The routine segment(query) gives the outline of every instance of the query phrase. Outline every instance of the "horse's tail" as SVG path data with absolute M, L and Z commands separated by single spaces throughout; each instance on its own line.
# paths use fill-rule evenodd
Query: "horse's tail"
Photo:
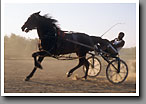
M 94 36 L 90 36 L 92 40 L 94 45 L 98 44 L 99 42 L 101 45 L 102 42 L 102 38 L 100 37 Z
M 97 45 L 101 47 L 99 48 L 107 47 L 109 45 L 110 41 L 106 39 L 102 39 L 101 37 L 93 36 L 91 36 L 92 42 L 93 40 L 94 45 Z

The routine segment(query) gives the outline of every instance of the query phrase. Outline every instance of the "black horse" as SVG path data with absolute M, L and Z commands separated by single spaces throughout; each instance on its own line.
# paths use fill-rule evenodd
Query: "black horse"
M 38 67 L 39 68 L 43 69 L 40 63 L 42 62 L 45 56 L 57 56 L 63 54 L 76 53 L 79 58 L 79 64 L 68 72 L 67 77 L 70 77 L 75 70 L 83 65 L 85 65 L 86 69 L 85 75 L 83 78 L 87 79 L 87 76 L 89 67 L 89 63 L 86 58 L 86 54 L 90 51 L 93 51 L 93 49 L 82 46 L 78 44 L 75 44 L 71 42 L 67 41 L 68 40 L 66 39 L 71 40 L 87 45 L 92 47 L 96 44 L 99 43 L 103 43 L 102 39 L 99 37 L 90 36 L 84 33 L 72 32 L 65 32 L 60 29 L 56 24 L 57 20 L 53 19 L 52 18 L 45 15 L 46 16 L 42 16 L 38 14 L 41 12 L 36 12 L 38 13 L 33 13 L 24 24 L 22 27 L 22 31 L 28 32 L 31 30 L 36 29 L 40 40 L 41 40 L 41 47 L 42 47 L 41 51 L 36 52 L 32 54 L 33 59 L 34 57 L 34 62 L 35 66 L 32 72 L 26 77 L 26 81 L 27 81 L 32 77 Z M 37 57 L 38 55 L 38 59 Z

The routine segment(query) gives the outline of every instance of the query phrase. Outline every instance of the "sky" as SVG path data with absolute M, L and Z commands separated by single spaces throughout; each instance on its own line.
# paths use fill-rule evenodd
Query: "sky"
M 114 25 L 118 23 L 122 23 L 115 26 L 102 37 L 102 38 L 110 40 L 115 38 L 117 37 L 119 32 L 124 32 L 125 34 L 124 40 L 126 42 L 124 47 L 128 48 L 136 46 L 136 4 L 134 3 L 5 3 L 4 6 L 4 35 L 8 35 L 9 37 L 12 33 L 28 38 L 38 38 L 38 36 L 36 30 L 31 31 L 28 33 L 22 32 L 21 28 L 24 23 L 30 15 L 36 12 L 41 11 L 40 15 L 44 15 L 47 14 L 58 20 L 58 24 L 62 30 L 67 31 L 83 32 L 89 35 L 99 36 L 103 35 L 106 31 Z

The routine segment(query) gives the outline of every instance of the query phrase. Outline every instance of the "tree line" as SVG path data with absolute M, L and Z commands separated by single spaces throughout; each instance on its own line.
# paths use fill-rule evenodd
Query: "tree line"
M 33 39 L 28 39 L 24 37 L 18 36 L 20 35 L 11 34 L 10 38 L 9 36 L 4 36 L 4 54 L 5 58 L 25 58 L 29 57 L 30 58 L 33 52 L 37 51 L 38 49 L 38 40 L 37 38 Z M 134 58 L 135 60 L 136 56 L 136 47 L 131 47 L 133 48 L 124 48 L 120 51 L 120 55 L 124 58 L 132 59 Z
M 11 34 L 10 38 L 9 36 L 4 36 L 4 54 L 5 58 L 14 58 L 25 57 L 23 58 L 27 57 L 31 57 L 32 52 L 37 51 L 37 47 L 38 41 L 37 37 L 36 39 L 28 39 L 24 37 L 19 36 L 14 34 Z

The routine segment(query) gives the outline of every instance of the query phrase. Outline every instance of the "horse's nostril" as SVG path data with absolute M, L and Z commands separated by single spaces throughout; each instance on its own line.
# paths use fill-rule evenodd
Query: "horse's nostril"
M 24 26 L 21 27 L 22 31 L 26 30 L 25 29 Z
M 26 33 L 30 31 L 29 30 L 28 28 L 26 29 L 25 30 Z

